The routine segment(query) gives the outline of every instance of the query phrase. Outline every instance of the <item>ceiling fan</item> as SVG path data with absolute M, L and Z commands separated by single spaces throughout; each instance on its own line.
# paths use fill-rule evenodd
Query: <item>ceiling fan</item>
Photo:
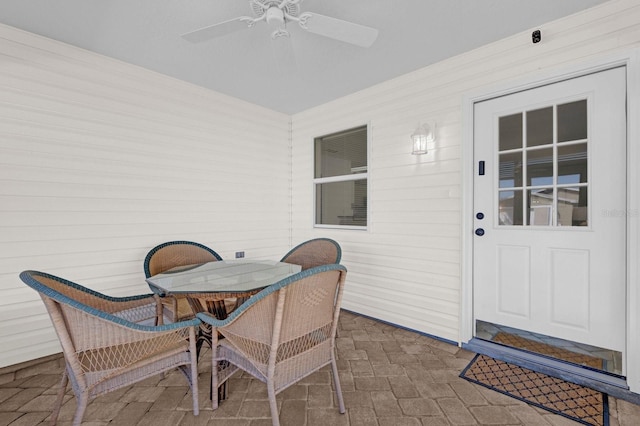
M 300 13 L 300 4 L 302 0 L 250 0 L 249 3 L 255 17 L 243 16 L 195 30 L 181 35 L 185 39 L 192 42 L 201 42 L 247 28 L 251 28 L 260 22 L 265 22 L 275 29 L 270 36 L 274 39 L 281 37 L 289 37 L 289 33 L 286 28 L 287 23 L 296 22 L 303 29 L 309 32 L 365 48 L 370 47 L 377 38 L 378 30 L 373 28 L 323 15 L 311 12 Z

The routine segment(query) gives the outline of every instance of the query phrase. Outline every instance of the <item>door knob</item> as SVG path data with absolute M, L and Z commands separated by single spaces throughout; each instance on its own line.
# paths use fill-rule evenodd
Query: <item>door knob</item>
M 475 230 L 475 234 L 478 236 L 483 236 L 485 232 L 483 228 L 479 228 Z
M 482 220 L 484 217 L 484 213 L 480 212 L 479 211 L 476 215 L 476 217 L 478 220 Z

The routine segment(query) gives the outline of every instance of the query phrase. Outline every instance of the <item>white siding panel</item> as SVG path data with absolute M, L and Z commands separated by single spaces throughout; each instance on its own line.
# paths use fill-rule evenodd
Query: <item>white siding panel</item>
M 225 258 L 233 257 L 236 250 L 244 250 L 247 257 L 279 257 L 290 248 L 290 117 L 136 67 L 8 27 L 0 26 L 0 213 L 0 357 L 0 367 L 61 351 L 39 296 L 17 278 L 22 269 L 35 269 L 52 273 L 115 296 L 150 292 L 143 275 L 142 262 L 148 250 L 159 243 L 174 239 L 194 240 L 211 246 Z
M 340 241 L 343 249 L 343 262 L 349 270 L 345 295 L 345 308 L 453 341 L 460 341 L 461 193 L 462 98 L 466 93 L 510 81 L 519 81 L 526 75 L 558 69 L 640 45 L 640 4 L 633 0 L 614 0 L 580 13 L 542 26 L 542 43 L 533 45 L 528 31 L 391 80 L 319 107 L 293 115 L 293 202 L 292 229 L 294 241 L 324 235 Z M 370 124 L 369 192 L 369 226 L 367 231 L 313 229 L 313 189 L 310 169 L 313 163 L 313 137 L 363 124 Z M 437 122 L 437 144 L 425 156 L 411 156 L 409 136 L 418 124 L 428 120 Z

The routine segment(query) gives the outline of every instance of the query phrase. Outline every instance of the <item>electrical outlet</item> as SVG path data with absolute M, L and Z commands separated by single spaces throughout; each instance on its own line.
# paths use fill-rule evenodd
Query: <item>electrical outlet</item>
M 245 252 L 243 251 L 239 251 L 235 253 L 235 257 L 236 259 L 240 258 L 244 258 L 245 256 Z

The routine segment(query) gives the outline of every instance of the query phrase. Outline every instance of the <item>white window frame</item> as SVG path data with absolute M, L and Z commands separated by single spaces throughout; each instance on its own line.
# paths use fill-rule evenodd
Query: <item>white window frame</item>
M 323 136 L 318 136 L 313 138 L 314 148 L 312 173 L 313 197 L 313 207 L 312 220 L 314 228 L 325 229 L 336 229 L 349 230 L 368 231 L 370 224 L 370 211 L 369 213 L 370 199 L 369 170 L 370 164 L 370 132 L 371 128 L 369 123 L 351 126 L 342 130 L 327 133 Z M 365 172 L 353 174 L 327 177 L 325 178 L 315 178 L 316 161 L 315 152 L 315 140 L 318 138 L 350 131 L 361 127 L 366 127 L 366 137 L 367 167 Z M 352 225 L 324 224 L 317 223 L 317 188 L 319 184 L 342 182 L 355 181 L 358 180 L 367 180 L 367 186 L 366 226 Z

